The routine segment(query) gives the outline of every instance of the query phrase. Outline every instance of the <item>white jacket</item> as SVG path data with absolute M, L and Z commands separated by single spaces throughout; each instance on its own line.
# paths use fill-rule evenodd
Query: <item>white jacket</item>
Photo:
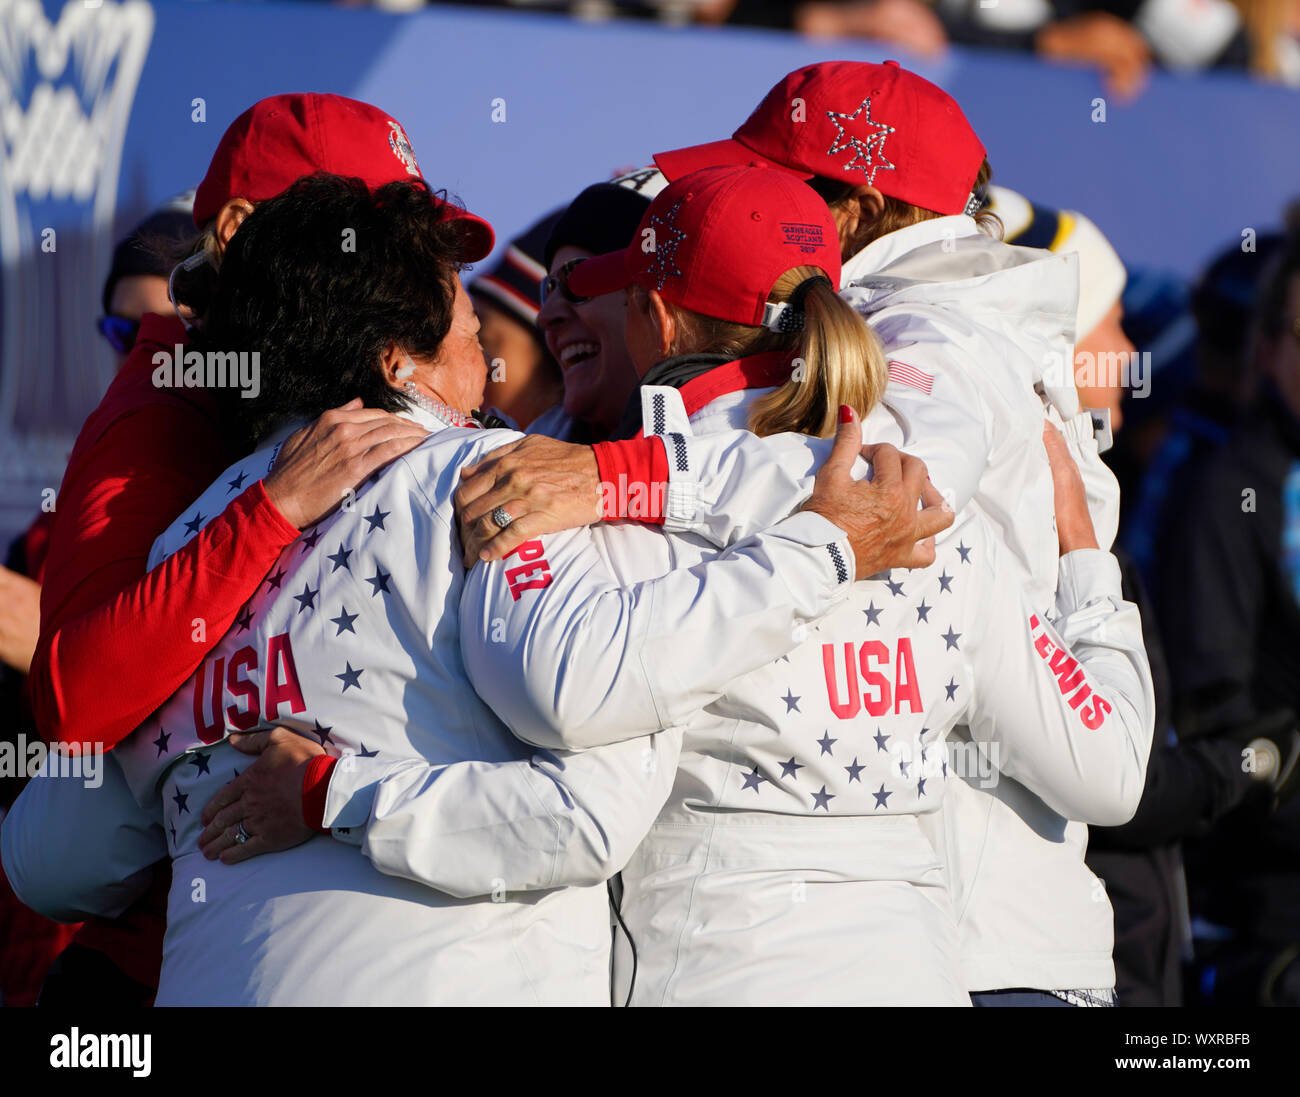
M 1120 600 L 1117 564 L 1103 552 L 1074 552 L 1062 564 L 1058 625 L 1074 640 L 1072 656 L 1046 618 L 1029 604 L 998 536 L 969 507 L 941 540 L 935 567 L 859 582 L 835 612 L 785 638 L 786 655 L 770 658 L 775 638 L 749 624 L 766 591 L 755 586 L 712 608 L 705 587 L 643 627 L 624 587 L 711 554 L 706 544 L 622 523 L 548 537 L 541 542 L 551 582 L 543 590 L 511 590 L 508 563 L 472 571 L 461 606 L 466 670 L 486 697 L 491 683 L 522 682 L 492 694 L 494 708 L 519 736 L 547 748 L 587 748 L 676 727 L 684 736 L 676 784 L 656 825 L 623 872 L 623 916 L 637 951 L 634 1004 L 959 1004 L 967 1001 L 944 872 L 917 819 L 940 808 L 948 773 L 945 733 L 965 720 L 978 746 L 961 752 L 961 766 L 987 774 L 988 758 L 1037 789 L 1061 811 L 1109 823 L 1129 818 L 1140 794 L 1152 724 L 1151 691 L 1136 609 Z M 783 434 L 752 448 L 737 431 L 759 389 L 723 395 L 689 416 L 676 389 L 642 389 L 645 422 L 662 419 L 671 454 L 710 433 L 730 443 L 717 485 L 704 476 L 695 487 L 736 537 L 762 528 L 803 500 L 829 443 Z M 769 659 L 721 687 L 706 683 L 716 665 L 756 658 L 761 649 Z
M 1085 413 L 1079 413 L 1071 382 L 1078 257 L 1007 245 L 984 236 L 969 216 L 928 220 L 876 240 L 844 265 L 841 295 L 867 317 L 890 358 L 890 379 L 882 404 L 863 423 L 866 440 L 892 442 L 925 459 L 932 480 L 960 512 L 968 503 L 996 529 L 1032 606 L 1049 607 L 1056 587 L 1057 551 L 1050 469 L 1041 441 L 1044 409 L 1063 430 L 1082 471 L 1100 546 L 1109 547 L 1118 521 L 1118 484 L 1099 456 Z M 948 853 L 959 910 L 969 989 L 1105 987 L 1113 986 L 1113 916 L 1103 888 L 1083 862 L 1087 828 L 1064 817 L 1009 777 L 990 791 L 958 792 L 945 819 L 954 844 Z M 775 488 L 788 486 L 789 478 L 764 466 L 761 441 L 749 435 L 699 435 L 678 442 L 683 458 L 670 462 L 665 529 L 690 531 L 725 546 L 745 529 L 724 506 L 735 481 L 762 471 Z
M 189 683 L 112 753 L 103 790 L 81 790 L 73 782 L 33 781 L 5 824 L 6 862 L 21 897 L 50 914 L 115 913 L 134 896 L 119 882 L 163 855 L 174 861 L 159 1004 L 608 1004 L 610 938 L 605 880 L 621 868 L 660 810 L 674 774 L 680 737 L 670 733 L 580 753 L 530 749 L 514 739 L 469 685 L 461 662 L 458 604 L 464 577 L 451 503 L 460 467 L 518 434 L 446 428 L 425 419 L 434 436 L 365 486 L 350 505 L 302 533 Z M 203 805 L 249 761 L 223 739 L 264 719 L 300 720 L 338 761 L 330 781 L 325 819 L 334 834 L 232 867 L 204 860 L 196 847 Z M 796 620 L 824 612 L 844 595 L 825 548 L 840 532 L 805 515 L 731 553 L 724 577 L 753 584 L 777 571 L 791 573 L 788 599 L 768 598 L 754 625 L 785 637 Z M 233 484 L 264 476 L 278 447 L 268 445 L 232 467 L 158 540 L 151 565 L 176 550 L 221 508 Z M 697 586 L 697 578 L 679 573 L 636 592 L 646 605 L 680 601 L 673 588 Z M 68 841 L 53 860 L 49 834 L 92 834 L 95 841 Z M 486 687 L 489 695 L 511 688 L 502 681 Z

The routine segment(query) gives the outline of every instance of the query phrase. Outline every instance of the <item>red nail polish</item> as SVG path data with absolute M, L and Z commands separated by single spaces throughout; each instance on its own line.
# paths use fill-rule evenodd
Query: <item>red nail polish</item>
M 851 408 L 846 405 L 841 405 L 839 409 L 839 422 L 843 424 L 851 422 L 853 417 Z

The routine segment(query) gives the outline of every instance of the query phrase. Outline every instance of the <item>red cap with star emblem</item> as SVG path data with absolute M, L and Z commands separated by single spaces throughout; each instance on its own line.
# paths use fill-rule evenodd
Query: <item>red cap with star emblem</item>
M 423 178 L 412 147 L 401 124 L 374 106 L 334 94 L 296 93 L 273 96 L 260 100 L 236 119 L 222 137 L 204 179 L 196 191 L 193 214 L 196 226 L 203 227 L 233 197 L 255 202 L 278 196 L 299 178 L 321 172 L 362 179 L 371 190 L 391 182 Z M 450 217 L 464 221 L 473 262 L 492 251 L 494 236 L 488 223 L 453 204 L 441 202 Z
M 976 178 L 987 153 L 957 103 L 940 88 L 889 60 L 882 64 L 836 61 L 813 64 L 789 73 L 768 94 L 731 139 L 660 153 L 653 158 L 669 180 L 703 167 L 725 164 L 783 168 L 806 178 L 819 176 L 876 187 L 882 194 L 937 213 L 951 215 L 967 211 Z
M 568 277 L 572 292 L 590 297 L 621 290 L 633 283 L 658 291 L 665 300 L 707 316 L 753 326 L 764 324 L 770 292 L 778 279 L 793 267 L 820 267 L 834 287 L 839 285 L 841 266 L 837 230 L 824 200 L 791 173 L 726 166 L 709 168 L 680 177 L 655 196 L 628 248 L 580 262 Z

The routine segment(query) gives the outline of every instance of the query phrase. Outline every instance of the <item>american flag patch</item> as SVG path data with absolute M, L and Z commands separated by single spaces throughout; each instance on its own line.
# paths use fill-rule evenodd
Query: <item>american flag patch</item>
M 927 395 L 931 394 L 934 376 L 910 365 L 892 360 L 888 364 L 888 376 L 890 382 L 895 382 L 918 389 Z

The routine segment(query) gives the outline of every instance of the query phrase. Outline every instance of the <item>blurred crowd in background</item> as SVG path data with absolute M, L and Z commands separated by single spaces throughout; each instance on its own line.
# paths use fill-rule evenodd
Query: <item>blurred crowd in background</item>
M 1248 71 L 1269 80 L 1300 87 L 1300 0 L 802 0 L 463 0 L 463 6 L 568 12 L 583 19 L 655 19 L 663 22 L 762 27 L 829 37 L 858 37 L 889 43 L 923 56 L 940 55 L 949 43 L 1030 52 L 1045 60 L 1098 67 L 1115 94 L 1139 93 L 1146 73 L 1154 66 L 1183 71 L 1223 68 Z M 407 12 L 426 6 L 427 0 L 373 0 L 373 7 Z M 362 0 L 335 0 L 344 4 L 359 4 Z

